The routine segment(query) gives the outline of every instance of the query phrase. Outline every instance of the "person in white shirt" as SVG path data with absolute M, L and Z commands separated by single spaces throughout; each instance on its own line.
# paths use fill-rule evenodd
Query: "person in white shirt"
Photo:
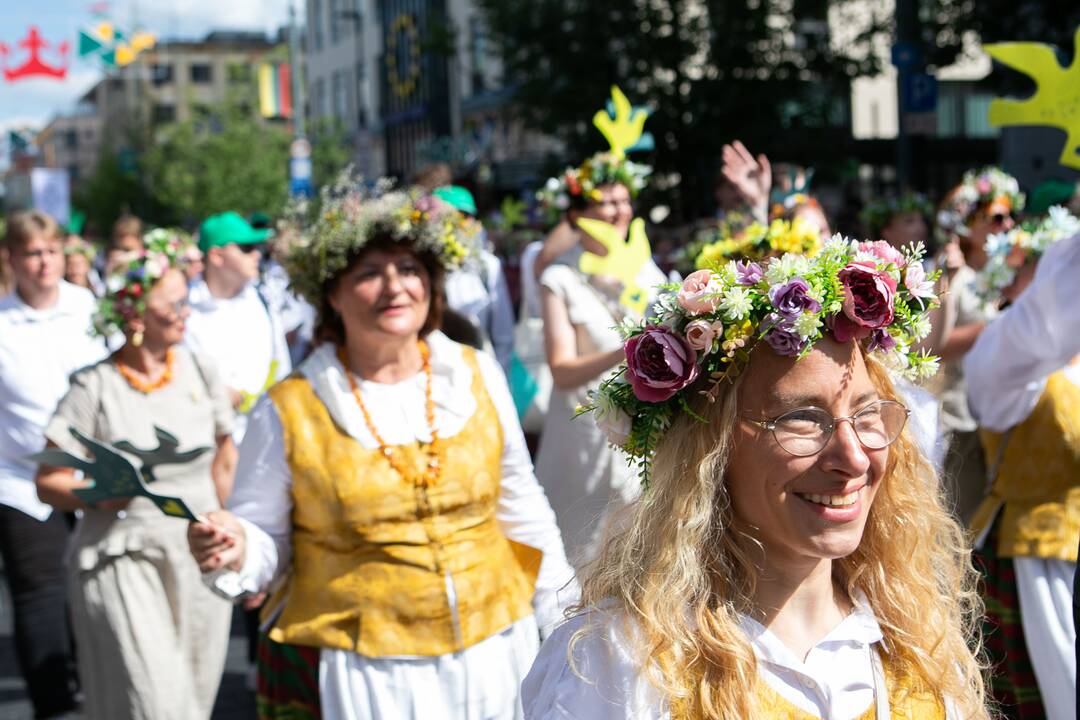
M 996 628 L 985 643 L 995 671 L 990 683 L 1004 717 L 1045 717 L 1054 720 L 1073 720 L 1077 697 L 1075 645 L 1077 636 L 1072 614 L 1080 520 L 1080 360 L 1080 314 L 1075 307 L 1080 271 L 1080 234 L 1051 245 L 1039 261 L 1031 280 L 1031 264 L 1022 269 L 1004 295 L 1015 300 L 987 325 L 964 360 L 968 403 L 981 428 L 992 485 L 972 521 L 972 530 L 977 539 L 976 557 L 984 573 L 988 624 Z
M 95 301 L 91 291 L 63 282 L 64 257 L 59 228 L 52 218 L 36 210 L 14 213 L 8 220 L 2 251 L 14 274 L 15 290 L 0 301 L 0 550 L 14 605 L 16 652 L 37 718 L 51 718 L 76 707 L 70 635 L 66 609 L 64 556 L 69 530 L 64 516 L 39 500 L 34 484 L 36 465 L 25 457 L 45 447 L 44 429 L 61 397 L 68 391 L 70 374 L 105 357 L 105 343 L 90 337 Z
M 210 358 L 218 367 L 238 414 L 233 437 L 240 444 L 246 427 L 246 416 L 257 398 L 274 382 L 287 376 L 291 370 L 289 350 L 280 318 L 272 305 L 261 296 L 256 285 L 261 255 L 270 231 L 253 229 L 237 212 L 227 212 L 209 217 L 200 225 L 198 245 L 204 256 L 204 277 L 190 288 L 191 315 L 188 319 L 185 344 L 193 353 Z
M 525 720 L 584 718 L 591 720 L 746 719 L 989 719 L 977 649 L 978 605 L 967 537 L 944 503 L 939 479 L 908 428 L 909 412 L 890 377 L 889 367 L 903 367 L 916 379 L 936 369 L 935 361 L 902 346 L 905 337 L 916 338 L 934 298 L 915 249 L 901 254 L 883 243 L 853 243 L 838 237 L 813 258 L 789 254 L 762 264 L 747 262 L 691 274 L 677 291 L 666 291 L 658 300 L 659 320 L 624 325 L 626 360 L 604 379 L 587 408 L 610 441 L 634 457 L 644 483 L 641 498 L 611 519 L 595 561 L 585 567 L 578 613 L 546 641 L 522 689 Z

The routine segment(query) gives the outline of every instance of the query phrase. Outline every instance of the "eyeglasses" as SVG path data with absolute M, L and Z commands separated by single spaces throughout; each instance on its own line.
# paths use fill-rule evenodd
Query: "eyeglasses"
M 152 308 L 156 311 L 163 314 L 171 312 L 174 315 L 179 316 L 184 310 L 190 306 L 189 298 L 185 297 L 181 299 L 170 303 L 155 304 Z
M 873 402 L 847 417 L 835 417 L 823 409 L 813 406 L 794 409 L 773 419 L 759 420 L 744 417 L 748 422 L 771 432 L 778 445 L 793 456 L 806 457 L 817 454 L 826 446 L 839 424 L 845 421 L 850 422 L 859 442 L 868 449 L 883 449 L 898 439 L 908 419 L 909 411 L 903 404 L 889 400 L 879 400 Z
M 994 225 L 1000 225 L 1004 224 L 1007 219 L 1011 219 L 1012 217 L 1011 213 L 995 213 L 989 216 L 989 218 Z

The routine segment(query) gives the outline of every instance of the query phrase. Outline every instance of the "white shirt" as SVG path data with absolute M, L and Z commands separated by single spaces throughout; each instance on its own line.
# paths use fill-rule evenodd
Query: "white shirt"
M 505 374 L 509 373 L 514 340 L 514 311 L 500 260 L 489 251 L 483 250 L 480 255 L 481 267 L 458 270 L 449 274 L 444 282 L 448 307 L 464 315 L 476 324 L 491 343 L 494 352 Z
M 640 670 L 632 640 L 626 636 L 622 623 L 606 611 L 596 609 L 568 620 L 546 640 L 522 688 L 525 720 L 557 719 L 624 720 L 668 720 L 671 716 L 665 699 Z M 864 598 L 858 598 L 855 610 L 812 648 L 803 662 L 772 633 L 753 619 L 743 617 L 740 626 L 754 650 L 760 675 L 772 690 L 800 709 L 819 718 L 849 720 L 865 712 L 875 701 L 875 681 L 871 654 L 879 650 L 883 632 Z M 594 622 L 600 626 L 579 639 L 573 646 L 574 670 L 568 662 L 568 651 L 575 632 Z M 947 717 L 956 717 L 949 707 Z
M 280 380 L 291 372 L 291 362 L 285 337 L 280 320 L 270 306 L 262 300 L 254 284 L 249 284 L 233 298 L 216 298 L 211 294 L 204 280 L 198 280 L 190 287 L 189 296 L 192 312 L 188 319 L 184 344 L 195 354 L 211 359 L 217 367 L 226 387 L 254 394 L 263 390 L 273 360 L 278 362 L 274 380 Z M 233 436 L 238 444 L 244 436 L 247 418 L 238 414 Z
M 0 503 L 19 510 L 39 520 L 46 520 L 53 510 L 38 499 L 34 482 L 37 464 L 24 459 L 26 455 L 42 450 L 45 446 L 44 429 L 51 418 L 58 402 L 68 392 L 70 375 L 81 368 L 101 360 L 108 354 L 103 340 L 90 335 L 96 300 L 90 291 L 61 281 L 57 302 L 50 308 L 39 310 L 26 305 L 14 292 L 0 300 Z
M 973 414 L 982 426 L 1001 433 L 1026 419 L 1043 393 L 1049 375 L 1061 369 L 1074 384 L 1080 385 L 1080 366 L 1069 363 L 1080 351 L 1080 310 L 1076 307 L 1080 290 L 1080 234 L 1053 244 L 1040 260 L 1033 281 L 1015 302 L 984 329 L 970 352 L 965 356 L 963 367 L 967 382 L 967 398 Z

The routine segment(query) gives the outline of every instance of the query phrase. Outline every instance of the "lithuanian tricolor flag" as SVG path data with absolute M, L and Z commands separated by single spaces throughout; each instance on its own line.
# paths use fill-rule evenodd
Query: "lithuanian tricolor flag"
M 292 118 L 293 106 L 291 87 L 290 65 L 286 63 L 272 62 L 260 65 L 258 73 L 259 98 L 261 115 L 266 118 Z

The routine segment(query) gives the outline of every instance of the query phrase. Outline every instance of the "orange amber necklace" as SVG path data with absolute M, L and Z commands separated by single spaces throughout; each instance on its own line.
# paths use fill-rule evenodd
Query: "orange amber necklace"
M 425 411 L 432 438 L 426 449 L 428 460 L 422 473 L 417 478 L 415 470 L 400 463 L 393 447 L 388 445 L 379 433 L 364 402 L 359 388 L 351 372 L 348 368 L 346 352 L 344 346 L 339 346 L 338 357 L 344 369 L 350 388 L 363 416 L 367 428 L 379 446 L 379 451 L 387 460 L 393 469 L 406 480 L 411 481 L 414 485 L 427 488 L 437 483 L 441 473 L 440 444 L 435 425 L 434 408 L 432 393 L 432 372 L 430 362 L 430 351 L 426 343 L 422 340 L 418 343 L 422 361 L 422 368 L 426 378 L 425 395 Z
M 149 394 L 167 385 L 173 380 L 175 353 L 171 348 L 166 352 L 165 368 L 161 375 L 154 381 L 143 380 L 136 371 L 123 363 L 118 357 L 114 357 L 114 363 L 117 369 L 128 384 L 134 389 L 144 394 Z

